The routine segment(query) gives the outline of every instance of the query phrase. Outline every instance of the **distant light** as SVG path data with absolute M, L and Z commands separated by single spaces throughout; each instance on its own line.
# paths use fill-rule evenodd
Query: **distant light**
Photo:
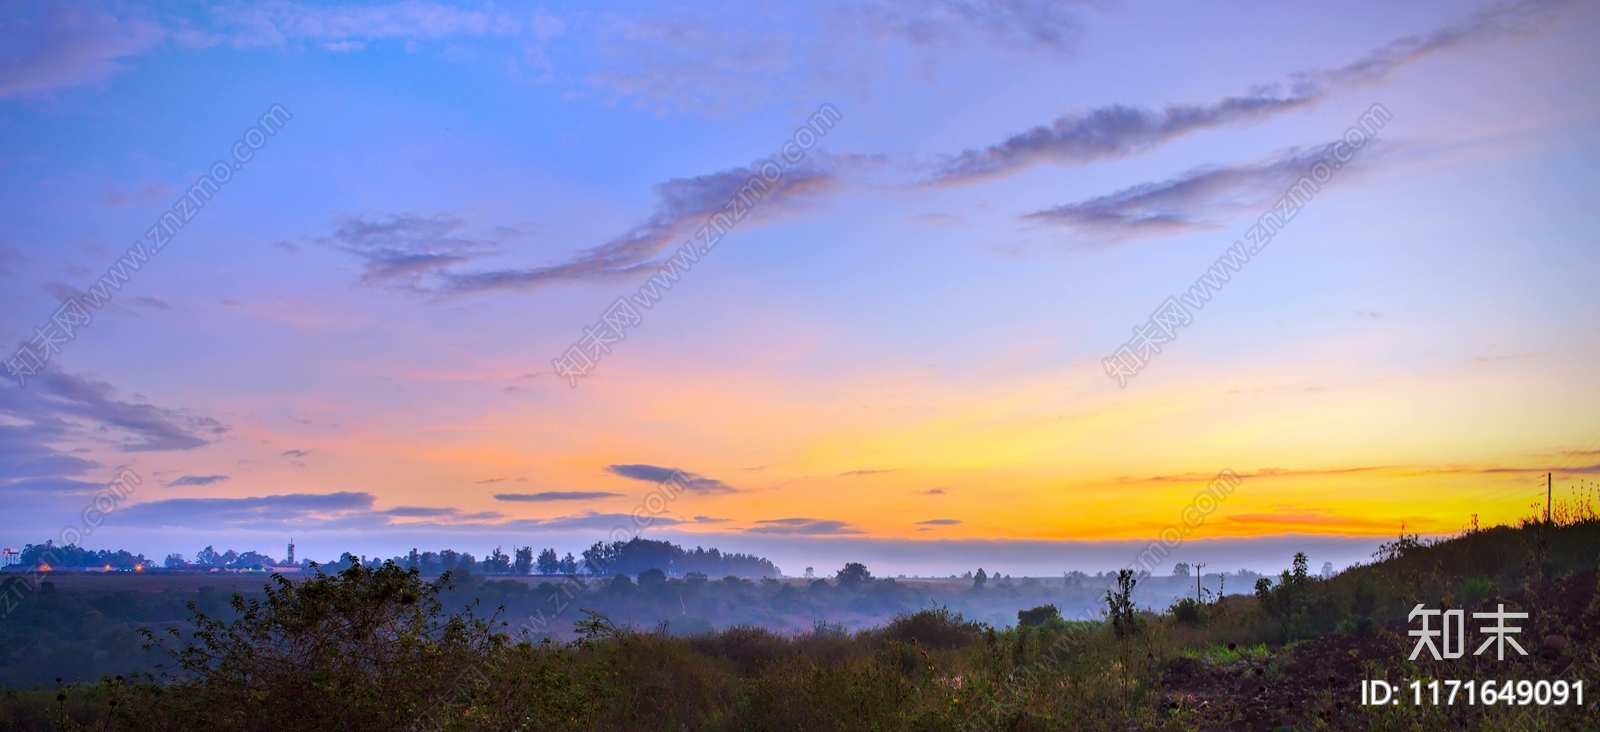
M 52 571 L 50 565 L 46 564 L 40 565 L 40 570 L 46 572 Z

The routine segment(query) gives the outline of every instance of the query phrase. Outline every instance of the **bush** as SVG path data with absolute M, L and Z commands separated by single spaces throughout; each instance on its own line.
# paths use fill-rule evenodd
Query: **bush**
M 964 647 L 976 643 L 979 639 L 982 628 L 978 623 L 967 621 L 958 613 L 954 613 L 946 607 L 938 606 L 933 608 L 895 617 L 882 631 L 883 640 L 916 644 L 929 649 L 951 649 Z
M 390 562 L 376 569 L 356 563 L 336 575 L 319 575 L 296 585 L 277 575 L 262 601 L 233 596 L 234 621 L 223 623 L 190 605 L 195 617 L 189 639 L 174 627 L 164 639 L 144 630 L 148 645 L 167 651 L 174 663 L 165 670 L 176 674 L 168 685 L 148 678 L 128 710 L 143 728 L 166 730 L 210 729 L 261 730 L 389 729 L 409 724 L 472 688 L 472 674 L 504 644 L 504 637 L 493 633 L 489 622 L 473 618 L 471 612 L 445 617 L 437 596 L 449 579 L 433 584 L 421 582 L 417 569 L 405 570 Z

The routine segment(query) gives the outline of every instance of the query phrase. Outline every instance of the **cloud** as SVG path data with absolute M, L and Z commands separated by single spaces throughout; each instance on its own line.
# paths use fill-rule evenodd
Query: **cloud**
M 731 519 L 710 517 L 701 515 L 698 515 L 692 518 L 695 523 L 725 523 L 731 521 Z
M 894 472 L 896 469 L 863 469 L 861 470 L 853 470 L 839 474 L 839 477 L 843 477 L 860 476 L 876 474 Z
M 0 98 L 43 93 L 98 81 L 123 68 L 122 60 L 146 52 L 162 42 L 166 34 L 161 25 L 144 19 L 116 16 L 96 2 L 55 2 L 39 3 L 17 2 L 0 5 L 0 61 Z
M 475 483 L 480 484 L 486 484 L 505 481 L 507 479 L 503 477 L 496 477 L 498 478 L 483 479 L 474 481 Z
M 657 208 L 650 218 L 600 246 L 585 250 L 563 263 L 543 267 L 492 270 L 464 273 L 440 272 L 442 294 L 465 294 L 499 290 L 526 290 L 559 283 L 641 275 L 658 270 L 662 264 L 651 260 L 670 245 L 689 240 L 715 214 L 722 213 L 727 205 L 738 198 L 742 188 L 753 184 L 761 196 L 749 210 L 748 219 L 752 223 L 774 217 L 808 199 L 833 189 L 840 181 L 815 151 L 809 159 L 768 185 L 758 173 L 763 161 L 710 174 L 670 180 L 656 185 Z
M 1227 522 L 1252 526 L 1269 527 L 1278 530 L 1314 530 L 1321 531 L 1334 530 L 1348 534 L 1386 534 L 1395 530 L 1395 522 L 1387 520 L 1372 520 L 1338 515 L 1327 511 L 1285 509 L 1272 512 L 1235 514 L 1224 517 Z
M 916 522 L 916 525 L 923 526 L 951 526 L 961 524 L 963 521 L 956 519 L 932 519 Z
M 116 400 L 114 389 L 108 384 L 50 369 L 31 377 L 28 387 L 0 386 L 0 411 L 27 422 L 56 420 L 96 425 L 91 434 L 125 452 L 189 450 L 208 444 L 201 434 L 220 434 L 228 429 L 215 419 L 195 415 L 185 410 L 177 410 Z
M 1331 154 L 1337 142 L 1307 150 L 1292 149 L 1265 160 L 1238 166 L 1213 166 L 1198 168 L 1168 180 L 1134 186 L 1110 194 L 1025 215 L 1024 219 L 1069 227 L 1075 231 L 1114 242 L 1136 237 L 1218 228 L 1221 216 L 1244 210 L 1264 209 L 1309 173 L 1314 163 L 1335 161 Z M 1357 162 L 1366 160 L 1371 151 L 1365 150 L 1345 164 L 1332 180 L 1345 180 Z M 1309 194 L 1329 184 L 1313 185 Z
M 496 500 L 511 502 L 546 502 L 588 500 L 623 497 L 623 494 L 610 492 L 596 491 L 575 491 L 571 492 L 511 493 L 499 493 L 494 496 Z
M 279 457 L 296 458 L 303 458 L 309 455 L 310 451 L 298 449 L 290 449 L 292 450 L 287 450 L 279 454 Z
M 983 43 L 1006 52 L 1041 52 L 1058 57 L 1074 49 L 1082 28 L 1078 12 L 1067 3 L 1044 0 L 847 0 L 807 4 L 758 6 L 734 3 L 699 4 L 689 11 L 678 10 L 629 15 L 601 14 L 585 46 L 595 51 L 597 67 L 582 79 L 614 101 L 631 98 L 636 107 L 660 114 L 676 111 L 721 117 L 778 100 L 823 96 L 866 97 L 881 80 L 906 78 L 901 62 L 907 48 L 924 71 L 918 78 L 930 79 L 937 67 L 963 48 Z
M 755 522 L 761 526 L 746 529 L 746 533 L 784 535 L 847 535 L 864 533 L 845 522 L 836 520 L 827 520 L 797 517 L 779 519 L 761 520 Z
M 1554 18 L 1553 8 L 1562 3 L 1535 1 L 1503 6 L 1470 16 L 1467 20 L 1435 31 L 1401 37 L 1341 67 L 1293 73 L 1284 83 L 1258 86 L 1247 93 L 1201 104 L 1172 104 L 1158 111 L 1122 105 L 1112 105 L 1066 115 L 986 147 L 970 149 L 942 161 L 930 182 L 938 184 L 964 183 L 1008 173 L 1040 163 L 1081 164 L 1148 150 L 1190 133 L 1226 126 L 1248 126 L 1290 111 L 1314 106 L 1336 91 L 1356 86 L 1381 83 L 1398 69 L 1432 55 L 1502 38 L 1530 35 L 1549 27 Z
M 508 522 L 503 526 L 521 530 L 595 530 L 610 531 L 621 528 L 630 528 L 638 526 L 635 520 L 629 513 L 598 513 L 592 511 L 580 514 L 541 520 L 523 520 Z M 665 527 L 679 525 L 685 522 L 665 516 L 656 516 L 651 519 L 650 527 Z
M 123 206 L 131 202 L 143 205 L 166 202 L 177 189 L 173 184 L 165 182 L 153 182 L 140 187 L 138 191 L 130 193 L 114 185 L 107 185 L 101 201 L 108 206 Z
M 437 288 L 435 278 L 445 268 L 484 256 L 498 250 L 498 243 L 465 237 L 466 221 L 446 214 L 426 216 L 401 214 L 375 218 L 347 217 L 334 230 L 331 235 L 318 240 L 323 244 L 357 257 L 364 264 L 360 282 L 364 284 L 392 284 L 420 291 Z
M 947 490 L 940 488 L 934 488 L 924 491 L 922 491 L 921 494 L 926 495 L 945 495 Z
M 171 304 L 158 298 L 150 296 L 138 296 L 129 299 L 129 303 L 139 305 L 157 310 L 170 311 L 172 308 Z
M 328 6 L 287 3 L 268 3 L 218 8 L 214 13 L 227 41 L 239 47 L 280 46 L 293 42 L 307 42 L 329 51 L 342 53 L 364 49 L 367 43 L 388 40 L 427 41 L 463 36 L 509 35 L 519 32 L 523 25 L 509 13 L 465 9 L 451 5 L 405 0 L 389 4 Z M 223 39 L 213 35 L 198 42 L 212 43 Z
M 1047 0 L 892 0 L 888 1 L 852 3 L 840 7 L 841 18 L 858 20 L 874 37 L 899 37 L 915 47 L 934 48 L 947 45 L 972 32 L 977 32 L 999 47 L 1009 49 L 1021 47 L 1061 51 L 1071 51 L 1083 29 L 1079 15 L 1069 7 L 1073 4 Z
M 205 486 L 229 480 L 231 477 L 224 475 L 206 475 L 202 476 L 192 475 L 185 475 L 167 484 L 167 487 Z
M 681 475 L 686 489 L 693 492 L 708 494 L 735 493 L 737 489 L 719 480 L 709 478 L 675 468 L 668 468 L 644 464 L 618 464 L 607 466 L 607 471 L 619 476 L 636 480 L 659 483 L 672 479 L 674 475 Z
M 378 513 L 388 516 L 399 518 L 438 518 L 453 519 L 465 521 L 476 521 L 497 519 L 503 517 L 502 513 L 490 511 L 466 514 L 456 508 L 440 507 L 400 506 L 384 510 Z
M 291 494 L 241 498 L 188 498 L 168 499 L 135 504 L 118 512 L 118 524 L 145 527 L 179 527 L 211 529 L 244 528 L 271 530 L 290 528 L 330 528 L 386 525 L 386 519 L 372 511 L 374 496 L 364 492 L 339 492 L 327 494 Z
M 0 276 L 7 277 L 11 277 L 15 275 L 14 270 L 10 269 L 10 265 L 27 261 L 27 257 L 18 249 L 9 246 L 0 242 Z

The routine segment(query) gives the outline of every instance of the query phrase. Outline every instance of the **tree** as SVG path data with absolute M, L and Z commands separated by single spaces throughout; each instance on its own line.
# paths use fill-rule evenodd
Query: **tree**
M 560 566 L 560 573 L 567 576 L 575 576 L 578 572 L 578 562 L 572 553 L 569 551 L 561 561 Z
M 221 556 L 215 551 L 213 546 L 209 545 L 203 549 L 196 553 L 194 564 L 201 566 L 220 566 L 221 562 Z
M 520 575 L 526 575 L 531 573 L 534 562 L 533 552 L 530 546 L 515 548 L 515 574 Z
M 852 562 L 847 564 L 836 574 L 837 582 L 841 587 L 852 588 L 870 582 L 872 577 L 863 563 Z
M 554 575 L 560 573 L 562 568 L 562 563 L 553 547 L 541 550 L 537 558 L 536 565 L 539 574 L 544 575 Z
M 511 557 L 503 553 L 500 547 L 497 546 L 490 555 L 483 560 L 483 568 L 486 574 L 509 574 L 511 570 Z
M 988 576 L 981 566 L 973 577 L 974 582 L 973 585 L 974 589 L 981 589 L 985 584 L 987 582 Z
M 1017 613 L 1019 625 L 1025 627 L 1034 627 L 1044 625 L 1054 620 L 1059 620 L 1061 617 L 1059 609 L 1053 604 L 1046 604 L 1026 610 L 1019 610 Z
M 1172 569 L 1172 576 L 1179 578 L 1189 578 L 1191 567 L 1188 563 L 1180 562 L 1174 565 Z
M 1136 575 L 1133 571 L 1126 569 L 1118 570 L 1116 581 L 1117 590 L 1107 590 L 1105 598 L 1107 603 L 1108 615 L 1113 625 L 1114 632 L 1118 639 L 1124 640 L 1131 637 L 1140 630 L 1140 620 L 1136 606 L 1130 599 L 1137 583 Z
M 163 565 L 168 568 L 184 568 L 190 566 L 181 553 L 171 553 L 166 558 Z
M 464 683 L 506 646 L 505 638 L 493 632 L 492 622 L 472 617 L 471 611 L 447 617 L 437 596 L 446 585 L 422 583 L 416 570 L 404 570 L 391 561 L 377 568 L 356 564 L 334 575 L 316 575 L 297 583 L 275 575 L 262 600 L 233 596 L 231 614 L 237 618 L 226 623 L 195 609 L 189 632 L 174 628 L 159 636 L 148 628 L 140 631 L 150 646 L 166 652 L 176 664 L 180 680 L 129 683 L 131 693 L 123 696 L 129 717 L 149 729 L 309 730 L 314 729 L 404 729 L 416 724 L 422 713 L 462 694 Z

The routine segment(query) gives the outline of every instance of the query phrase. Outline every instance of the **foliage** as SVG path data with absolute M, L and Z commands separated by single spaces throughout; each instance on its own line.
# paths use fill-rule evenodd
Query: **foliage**
M 145 630 L 146 642 L 167 652 L 173 663 L 162 671 L 165 684 L 152 677 L 125 708 L 135 728 L 267 730 L 394 729 L 418 719 L 432 700 L 456 697 L 462 679 L 503 647 L 505 640 L 469 611 L 445 615 L 437 596 L 448 578 L 435 585 L 422 582 L 417 573 L 388 562 L 376 569 L 357 563 L 335 575 L 320 575 L 297 585 L 277 575 L 262 600 L 233 597 L 234 620 L 224 622 L 195 607 L 190 633 L 172 629 L 165 638 Z

